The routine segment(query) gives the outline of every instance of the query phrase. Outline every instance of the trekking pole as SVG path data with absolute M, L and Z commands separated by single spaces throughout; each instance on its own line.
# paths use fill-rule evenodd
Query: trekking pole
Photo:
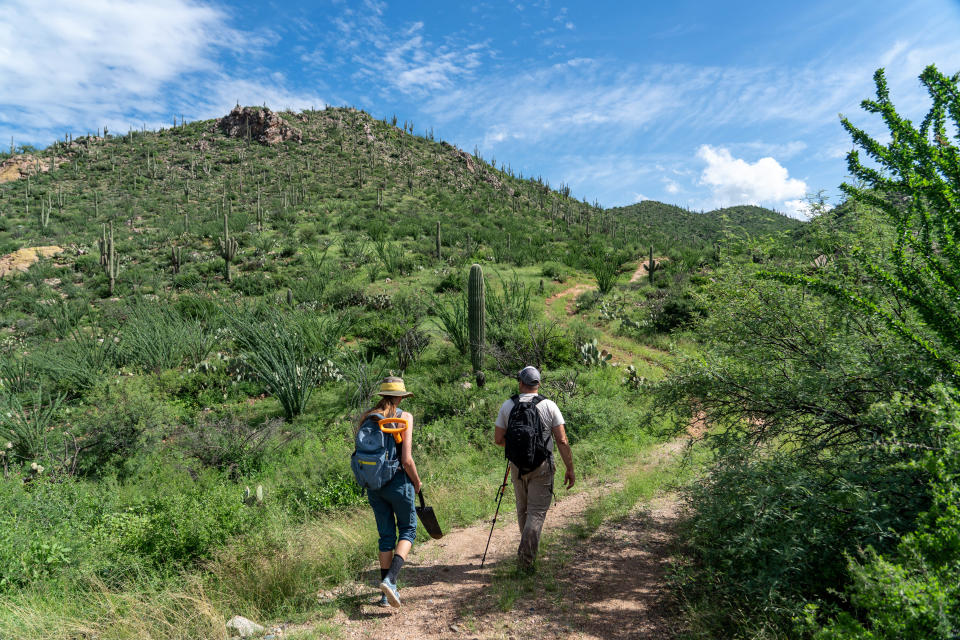
M 500 506 L 504 495 L 507 484 L 507 480 L 509 476 L 510 468 L 508 462 L 503 481 L 498 490 L 497 501 L 497 506 L 486 546 L 482 559 L 480 567 L 482 568 L 487 554 L 498 515 Z

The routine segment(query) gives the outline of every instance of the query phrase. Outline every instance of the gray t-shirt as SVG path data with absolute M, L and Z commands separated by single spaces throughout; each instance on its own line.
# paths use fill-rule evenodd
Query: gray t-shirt
M 552 452 L 554 449 L 554 444 L 552 434 L 552 429 L 557 426 L 565 424 L 564 418 L 555 402 L 549 399 L 544 399 L 537 405 L 537 409 L 540 415 L 541 423 L 550 436 L 547 442 L 548 449 Z M 509 398 L 502 404 L 494 426 L 504 429 L 506 429 L 510 414 L 514 406 L 513 398 Z M 525 402 L 530 400 L 538 394 L 533 393 L 524 393 L 519 395 L 521 401 Z

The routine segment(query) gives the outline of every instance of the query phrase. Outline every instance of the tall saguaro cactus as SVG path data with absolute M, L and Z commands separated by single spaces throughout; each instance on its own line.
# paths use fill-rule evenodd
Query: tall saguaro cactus
M 227 283 L 231 282 L 230 264 L 234 259 L 238 250 L 238 243 L 236 239 L 229 236 L 228 215 L 225 211 L 224 216 L 224 232 L 222 237 L 218 239 L 220 254 L 225 261 L 224 268 L 225 279 Z
M 102 236 L 98 243 L 100 252 L 100 257 L 99 262 L 105 273 L 109 281 L 109 296 L 114 296 L 115 283 L 118 272 L 118 262 L 115 250 L 112 223 L 112 221 L 109 226 L 109 232 L 106 224 L 102 225 Z
M 441 245 L 441 222 L 438 220 L 436 224 L 436 248 L 437 260 L 440 261 L 442 260 Z
M 468 280 L 468 323 L 471 360 L 477 379 L 478 386 L 483 386 L 485 379 L 482 369 L 484 352 L 485 334 L 485 287 L 482 270 L 480 264 L 473 264 L 470 269 Z
M 653 285 L 654 281 L 654 272 L 660 269 L 660 264 L 654 262 L 654 257 L 652 244 L 649 249 L 649 259 L 647 264 L 648 278 L 650 285 Z

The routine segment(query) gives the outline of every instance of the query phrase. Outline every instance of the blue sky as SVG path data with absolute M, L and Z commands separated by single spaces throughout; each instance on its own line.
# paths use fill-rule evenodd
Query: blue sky
M 802 216 L 804 195 L 823 189 L 836 200 L 850 144 L 836 117 L 840 112 L 880 133 L 876 121 L 859 110 L 859 101 L 872 94 L 872 72 L 879 66 L 887 68 L 895 102 L 912 116 L 921 116 L 926 102 L 916 76 L 931 61 L 950 74 L 960 70 L 960 3 L 955 0 L 756 2 L 582 2 L 550 0 L 422 1 L 207 2 L 199 0 L 0 0 L 0 143 L 48 144 L 68 131 L 78 136 L 107 124 L 113 131 L 170 125 L 174 114 L 192 120 L 222 116 L 237 102 L 296 109 L 327 104 L 359 106 L 376 116 L 412 121 L 418 134 L 432 128 L 435 136 L 557 185 L 567 182 L 577 196 L 611 207 L 650 198 L 698 209 L 753 202 Z

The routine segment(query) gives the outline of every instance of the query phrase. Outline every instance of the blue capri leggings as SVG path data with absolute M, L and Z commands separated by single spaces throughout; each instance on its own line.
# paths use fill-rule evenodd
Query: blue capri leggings
M 413 543 L 416 537 L 417 519 L 415 508 L 415 494 L 413 485 L 404 471 L 400 470 L 389 483 L 380 489 L 367 491 L 368 501 L 374 511 L 379 537 L 379 551 L 384 552 L 395 550 L 399 531 L 399 540 L 407 540 Z

